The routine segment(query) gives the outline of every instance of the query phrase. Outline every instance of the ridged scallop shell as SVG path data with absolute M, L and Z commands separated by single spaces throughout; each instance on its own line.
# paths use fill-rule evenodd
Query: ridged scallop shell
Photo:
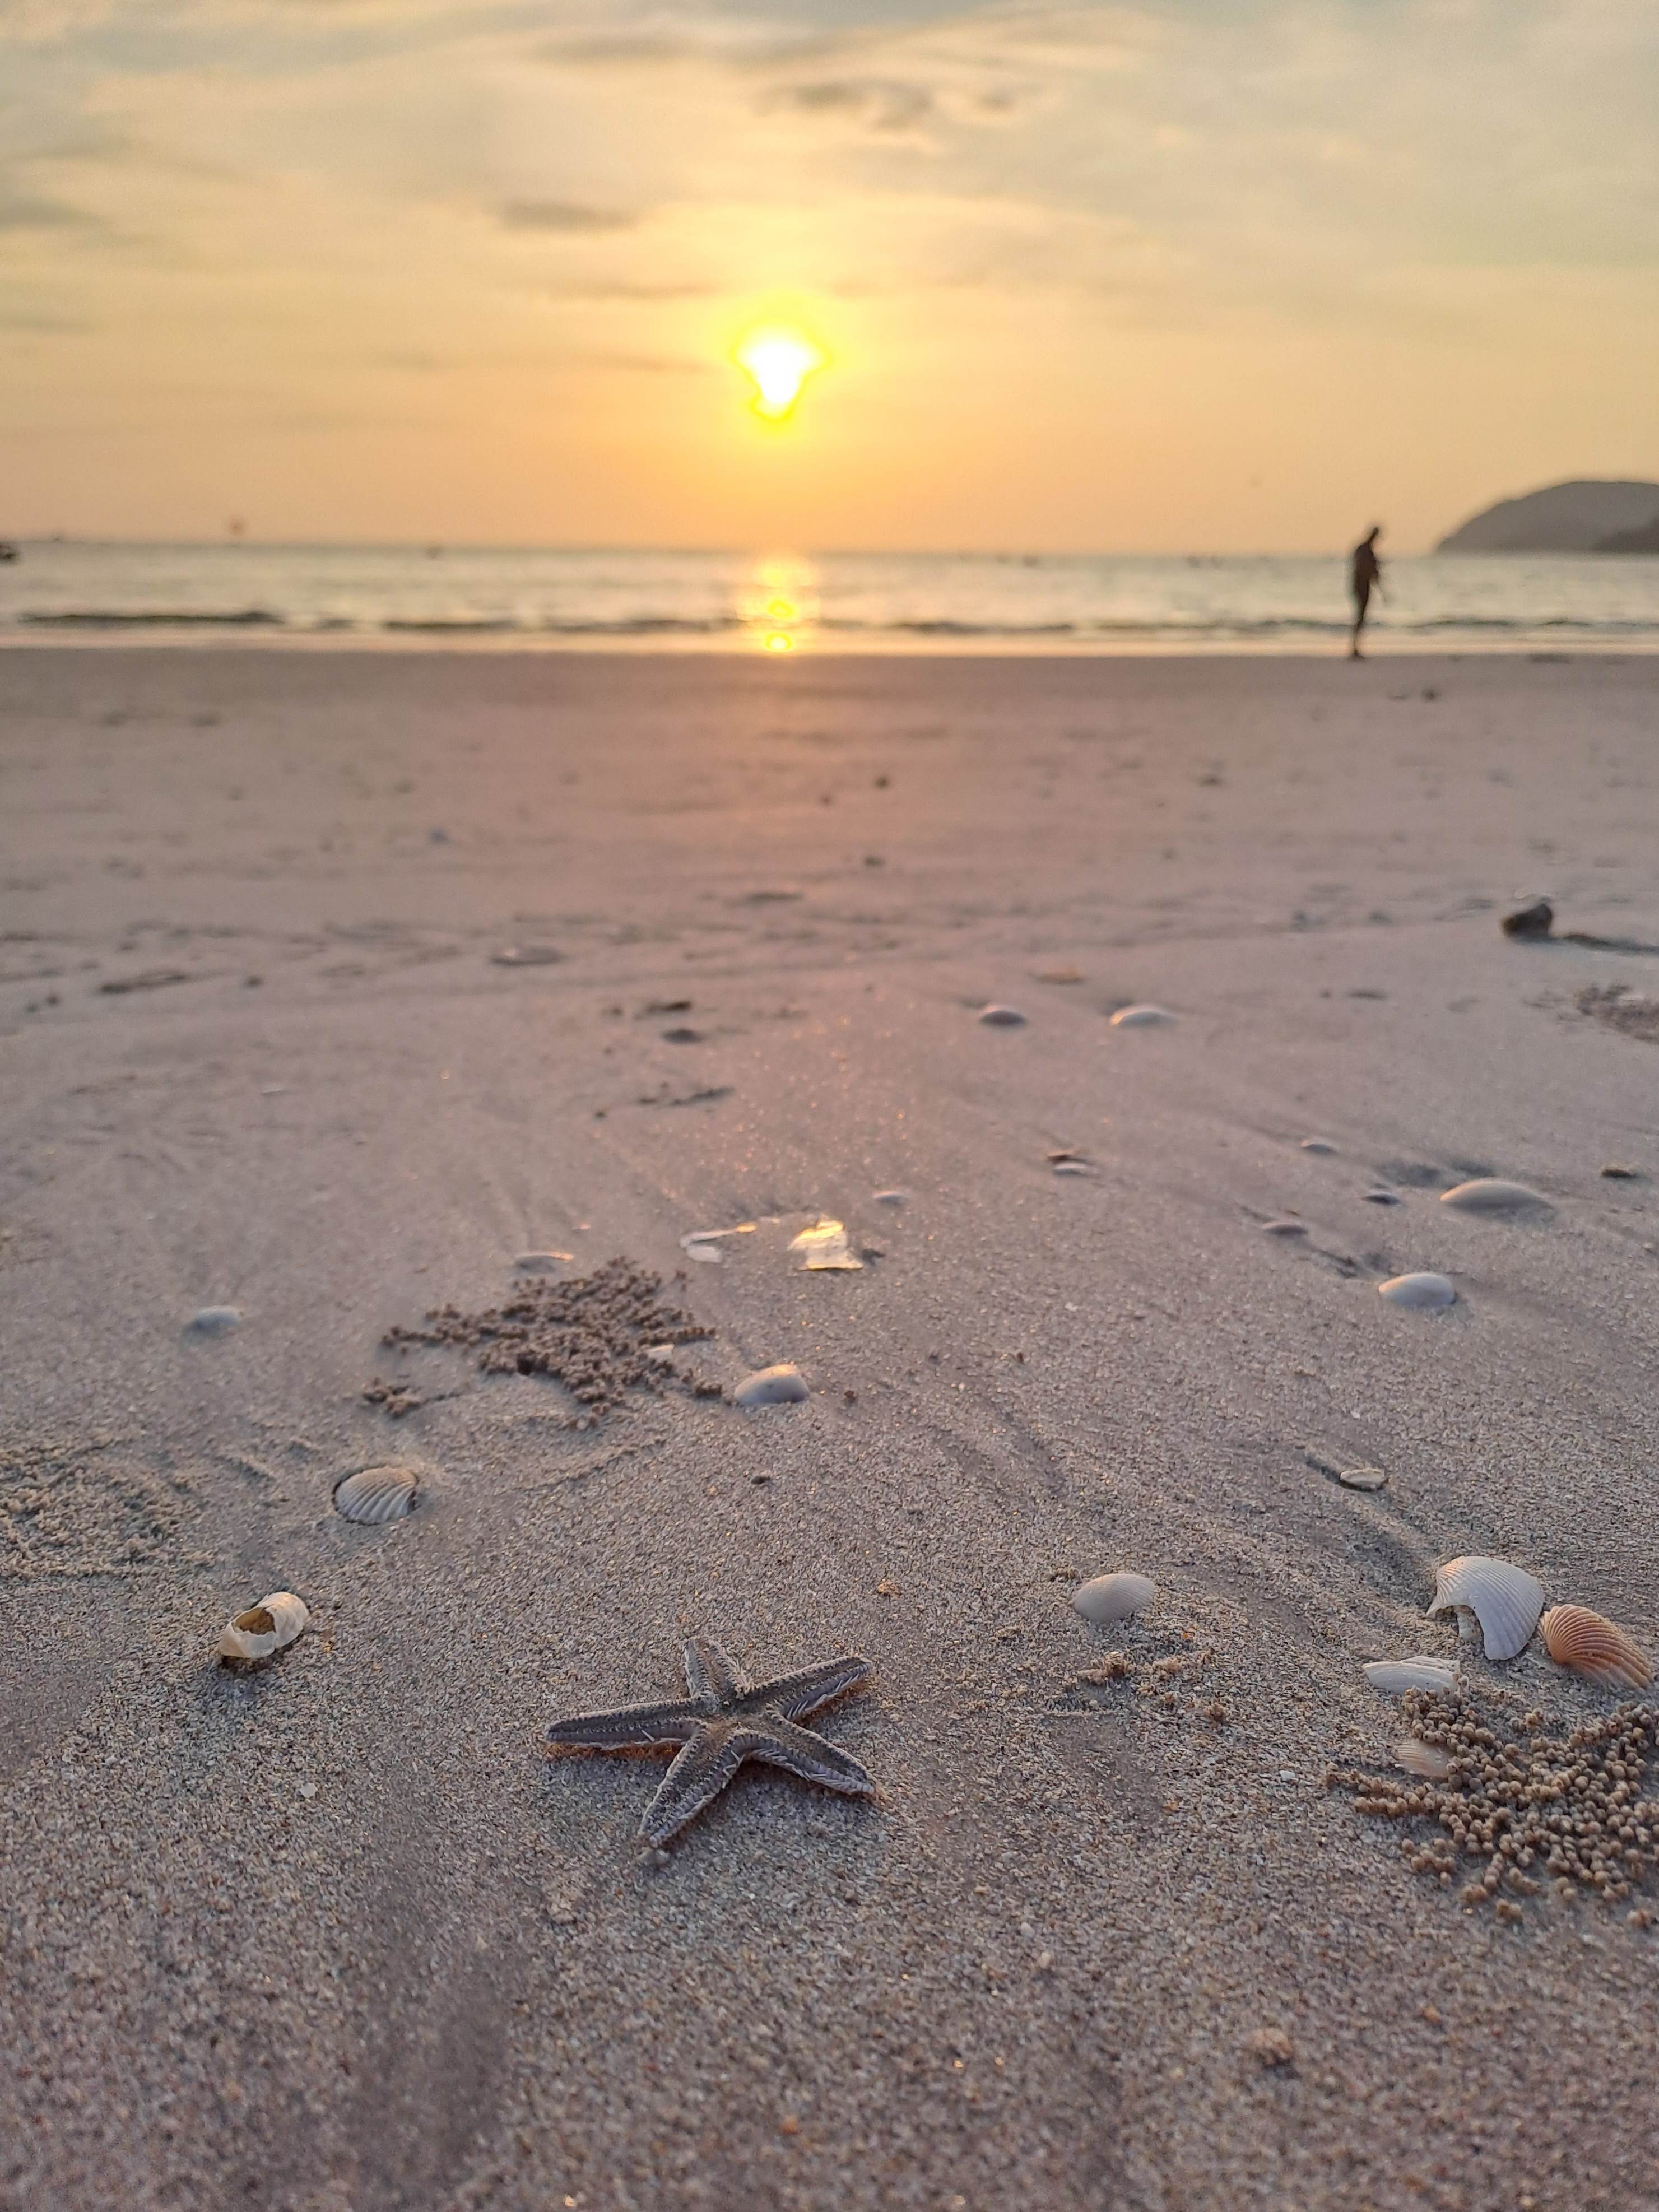
M 1115 1028 L 1165 1025 L 1175 1023 L 1178 1018 L 1168 1010 L 1149 1001 L 1120 1008 L 1110 1016 L 1110 1025 Z
M 1486 1658 L 1494 1662 L 1513 1658 L 1524 1649 L 1538 1624 L 1545 1597 L 1542 1585 L 1529 1572 L 1502 1559 L 1471 1555 L 1444 1563 L 1437 1571 L 1435 1597 L 1428 1610 L 1431 1616 L 1452 1607 L 1459 1613 L 1460 1636 L 1470 1637 L 1466 1618 L 1471 1613 L 1478 1622 Z
M 1150 1577 L 1133 1572 L 1119 1571 L 1094 1578 L 1082 1584 L 1073 1594 L 1073 1607 L 1085 1619 L 1097 1625 L 1110 1625 L 1150 1608 L 1157 1596 L 1157 1583 Z
M 1452 1771 L 1453 1759 L 1444 1750 L 1413 1737 L 1406 1737 L 1395 1744 L 1394 1754 L 1395 1764 L 1404 1771 L 1421 1778 L 1436 1781 L 1445 1779 Z
M 806 1401 L 809 1395 L 808 1387 L 794 1364 L 785 1363 L 751 1373 L 733 1390 L 733 1403 L 745 1408 Z
M 1362 1670 L 1373 1686 L 1387 1695 L 1401 1695 L 1418 1691 L 1438 1695 L 1455 1689 L 1458 1674 L 1455 1663 L 1426 1656 L 1401 1660 L 1367 1662 Z
M 307 1607 L 292 1592 L 282 1591 L 267 1595 L 255 1607 L 233 1618 L 222 1631 L 216 1649 L 218 1657 L 246 1661 L 263 1660 L 295 1640 L 306 1626 L 309 1617 Z
M 1462 1182 L 1441 1194 L 1440 1203 L 1460 1211 L 1478 1213 L 1502 1213 L 1550 1209 L 1551 1202 L 1540 1193 L 1521 1183 L 1499 1178 L 1480 1177 Z
M 1653 1667 L 1641 1650 L 1618 1625 L 1587 1608 L 1570 1604 L 1554 1607 L 1544 1613 L 1540 1626 L 1549 1656 L 1559 1664 L 1592 1679 L 1638 1690 L 1644 1688 L 1653 1680 Z
M 1416 1310 L 1433 1310 L 1446 1307 L 1455 1302 L 1456 1292 L 1449 1279 L 1437 1273 L 1425 1272 L 1403 1274 L 1385 1281 L 1379 1285 L 1379 1294 L 1392 1304 Z
M 334 1510 L 351 1522 L 367 1525 L 383 1524 L 407 1516 L 415 1507 L 418 1488 L 417 1479 L 404 1468 L 385 1464 L 349 1474 L 337 1485 L 333 1495 Z

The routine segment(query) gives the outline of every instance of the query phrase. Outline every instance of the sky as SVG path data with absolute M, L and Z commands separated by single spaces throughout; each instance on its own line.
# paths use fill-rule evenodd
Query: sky
M 1421 547 L 1490 500 L 1569 476 L 1659 476 L 1659 8 L 1650 0 L 0 0 L 0 532 L 219 537 L 234 515 L 257 538 L 340 541 L 1107 550 L 1313 550 L 1346 544 L 1376 519 L 1396 552 Z M 828 358 L 784 422 L 759 418 L 732 351 L 757 324 L 795 328 Z

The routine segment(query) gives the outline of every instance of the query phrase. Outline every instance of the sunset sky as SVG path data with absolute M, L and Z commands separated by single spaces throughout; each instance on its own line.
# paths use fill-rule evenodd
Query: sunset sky
M 941 0 L 0 0 L 0 532 L 216 536 L 236 514 L 257 537 L 599 544 L 1139 550 L 1322 549 L 1382 516 L 1403 551 L 1497 496 L 1568 475 L 1659 475 L 1659 7 L 1651 0 L 1168 0 L 1148 5 L 951 4 Z M 762 421 L 732 352 L 757 324 L 796 331 L 828 356 L 785 422 Z

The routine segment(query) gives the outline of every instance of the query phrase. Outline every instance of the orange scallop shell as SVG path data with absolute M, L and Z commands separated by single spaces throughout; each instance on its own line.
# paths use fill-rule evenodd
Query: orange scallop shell
M 1616 1624 L 1586 1608 L 1573 1604 L 1552 1607 L 1541 1617 L 1541 1632 L 1549 1655 L 1557 1663 L 1589 1677 L 1636 1689 L 1645 1688 L 1653 1680 L 1653 1668 L 1638 1646 Z

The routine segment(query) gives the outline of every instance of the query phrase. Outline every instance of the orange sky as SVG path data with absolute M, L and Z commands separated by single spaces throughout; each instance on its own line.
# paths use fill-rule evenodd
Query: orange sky
M 0 531 L 216 536 L 235 513 L 260 537 L 507 542 L 1244 550 L 1340 546 L 1377 514 L 1403 550 L 1496 496 L 1569 474 L 1658 475 L 1659 18 L 1649 0 L 1201 0 L 1148 7 L 810 0 L 0 0 Z M 781 430 L 757 421 L 731 349 L 757 320 L 800 323 L 832 357 Z

